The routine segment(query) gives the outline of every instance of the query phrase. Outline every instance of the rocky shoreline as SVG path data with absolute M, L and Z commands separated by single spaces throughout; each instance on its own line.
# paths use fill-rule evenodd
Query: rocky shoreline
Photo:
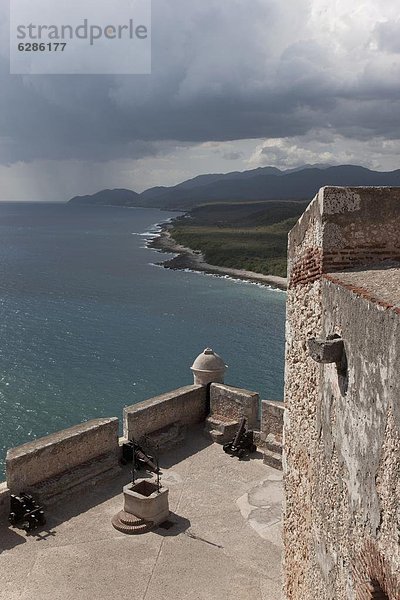
M 183 246 L 177 243 L 172 237 L 170 233 L 172 226 L 169 222 L 160 226 L 160 232 L 158 236 L 148 240 L 147 246 L 161 252 L 177 254 L 177 256 L 169 260 L 163 261 L 157 264 L 166 268 L 174 270 L 190 270 L 212 274 L 218 276 L 224 276 L 274 287 L 283 290 L 287 290 L 287 279 L 282 277 L 271 275 L 266 275 L 249 271 L 211 265 L 205 262 L 203 255 L 199 252 Z

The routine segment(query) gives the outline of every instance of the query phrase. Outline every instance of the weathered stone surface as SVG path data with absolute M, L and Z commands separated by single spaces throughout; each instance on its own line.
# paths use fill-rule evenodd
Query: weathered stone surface
M 400 260 L 400 190 L 387 188 L 323 188 L 289 235 L 289 275 L 291 279 L 287 304 L 284 456 L 285 507 L 284 511 L 285 591 L 287 600 L 323 600 L 341 598 L 364 600 L 371 598 L 371 580 L 376 579 L 390 600 L 400 598 L 400 550 L 398 534 L 400 526 L 400 406 L 398 399 L 400 395 L 400 318 L 398 290 L 390 296 L 386 291 L 393 285 L 392 270 L 386 270 L 386 259 Z M 344 373 L 334 364 L 317 364 L 308 353 L 307 340 L 312 337 L 326 339 L 335 334 L 344 340 L 348 371 Z M 362 266 L 363 271 L 340 275 L 343 269 Z
M 124 511 L 133 515 L 145 521 L 150 522 L 156 525 L 161 523 L 168 519 L 169 513 L 169 509 L 168 496 L 169 492 L 168 488 L 163 487 L 157 492 L 157 485 L 153 482 L 148 481 L 144 478 L 136 481 L 134 485 L 130 484 L 125 485 L 123 489 L 124 499 Z
M 283 426 L 285 406 L 283 402 L 263 400 L 261 402 L 261 424 L 260 429 L 261 439 L 264 444 L 269 434 L 272 434 L 282 441 L 283 431 Z
M 159 451 L 179 445 L 185 441 L 187 425 L 182 425 L 179 423 L 174 423 L 154 432 L 147 434 L 146 441 L 149 444 L 150 448 L 158 448 Z
M 376 571 L 383 559 L 385 563 L 385 579 L 392 582 L 386 590 L 391 599 L 400 596 L 400 549 L 398 537 L 400 526 L 400 411 L 398 399 L 400 395 L 400 383 L 398 377 L 400 362 L 400 317 L 395 311 L 383 309 L 373 302 L 360 298 L 345 287 L 324 281 L 322 285 L 322 306 L 341 309 L 326 311 L 323 326 L 325 331 L 340 330 L 345 339 L 348 364 L 348 386 L 344 389 L 342 381 L 333 367 L 325 367 L 320 385 L 321 401 L 316 413 L 316 425 L 319 442 L 315 450 L 316 486 L 315 490 L 318 503 L 315 511 L 314 526 L 319 538 L 320 550 L 316 553 L 319 565 L 326 564 L 326 555 L 331 563 L 339 555 L 344 564 L 335 577 L 334 565 L 326 575 L 338 591 L 347 588 L 361 591 L 360 582 L 366 578 L 366 572 L 357 573 L 357 569 L 365 544 L 375 548 Z M 364 322 L 367 314 L 368 325 L 362 330 L 358 324 Z M 357 600 L 363 597 L 360 591 Z
M 281 474 L 271 471 L 270 475 L 262 481 L 254 485 L 250 491 L 236 501 L 244 518 L 248 521 L 249 525 L 256 531 L 258 535 L 266 540 L 272 541 L 276 535 L 276 531 L 281 529 L 282 509 L 282 487 Z
M 210 348 L 206 348 L 195 360 L 191 368 L 194 378 L 194 384 L 206 386 L 213 382 L 223 383 L 225 372 L 228 367 L 224 363 L 223 359 Z
M 314 338 L 310 338 L 307 343 L 311 358 L 317 362 L 326 364 L 333 363 L 341 363 L 344 351 L 344 345 L 343 340 L 339 339 L 326 340 Z
M 39 503 L 43 503 L 46 507 L 62 499 L 65 501 L 67 496 L 69 496 L 78 489 L 82 491 L 84 487 L 90 487 L 114 477 L 118 473 L 120 469 L 115 452 L 97 456 L 93 459 L 87 462 L 67 470 L 57 475 L 38 483 L 29 485 L 25 491 L 29 492 Z
M 270 448 L 265 448 L 263 451 L 263 463 L 271 467 L 280 471 L 284 470 L 283 469 L 282 462 L 282 456 L 281 452 L 273 452 L 275 451 L 268 449 Z
M 216 415 L 212 415 L 207 418 L 205 424 L 205 434 L 208 435 L 217 443 L 223 444 L 231 441 L 235 436 L 237 432 L 239 427 L 239 423 L 237 420 L 232 421 L 226 418 Z
M 138 404 L 130 406 L 124 408 L 124 437 L 131 440 L 134 439 L 138 441 L 147 435 L 176 423 L 183 425 L 189 425 L 204 421 L 207 413 L 207 388 L 199 385 L 190 385 L 147 400 Z
M 285 406 L 283 402 L 262 400 L 261 405 L 261 416 L 260 447 L 263 453 L 264 459 L 264 463 L 276 469 L 283 470 L 282 462 L 283 444 L 283 424 L 284 420 Z
M 49 479 L 103 455 L 115 456 L 116 463 L 119 451 L 118 442 L 118 418 L 108 418 L 106 419 L 96 419 L 61 431 L 9 450 L 6 459 L 6 474 L 7 484 L 12 493 L 18 493 L 38 483 Z
M 265 441 L 265 445 L 267 449 L 271 451 L 279 454 L 282 455 L 283 451 L 282 439 L 280 435 L 275 436 L 273 433 L 269 433 Z
M 243 416 L 247 418 L 247 428 L 252 429 L 257 426 L 259 406 L 259 394 L 251 391 L 221 384 L 213 383 L 210 388 L 210 401 L 211 415 L 218 415 L 232 421 L 239 420 Z
M 10 511 L 10 491 L 5 482 L 0 484 L 0 522 L 6 520 Z

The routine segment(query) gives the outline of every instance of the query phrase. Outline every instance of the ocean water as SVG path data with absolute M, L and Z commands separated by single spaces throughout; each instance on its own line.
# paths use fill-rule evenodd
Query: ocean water
M 284 329 L 285 293 L 252 284 L 195 273 L 167 270 L 152 264 L 167 257 L 145 247 L 146 232 L 177 214 L 158 210 L 105 207 L 96 208 L 55 204 L 0 203 L 0 476 L 3 472 L 6 449 L 88 419 L 104 416 L 121 416 L 122 407 L 193 382 L 190 367 L 194 358 L 208 345 L 221 355 L 229 366 L 226 383 L 260 391 L 262 398 L 283 399 Z

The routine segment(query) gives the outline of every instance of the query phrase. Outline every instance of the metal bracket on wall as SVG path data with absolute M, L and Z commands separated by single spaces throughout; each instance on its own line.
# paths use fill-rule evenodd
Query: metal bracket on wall
M 307 344 L 310 355 L 313 360 L 319 363 L 328 364 L 332 363 L 341 364 L 342 362 L 344 351 L 344 343 L 342 339 L 337 337 L 333 339 L 325 339 L 311 338 L 307 340 Z

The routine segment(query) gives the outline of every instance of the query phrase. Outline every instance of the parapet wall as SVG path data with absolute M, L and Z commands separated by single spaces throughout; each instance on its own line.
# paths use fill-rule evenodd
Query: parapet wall
M 8 488 L 6 482 L 0 484 L 0 521 L 8 517 L 10 510 L 10 491 Z
M 280 401 L 271 401 L 263 400 L 261 403 L 261 426 L 260 424 L 261 441 L 265 442 L 266 438 L 271 434 L 280 441 L 282 442 L 283 430 L 283 426 L 285 407 L 284 403 Z
M 128 407 L 124 407 L 124 439 L 139 441 L 149 435 L 175 424 L 184 425 L 191 425 L 204 421 L 207 414 L 207 388 L 199 385 L 190 385 Z
M 253 429 L 258 426 L 259 400 L 259 394 L 255 392 L 218 383 L 212 383 L 210 389 L 210 403 L 211 415 L 218 415 L 233 421 L 238 420 L 242 417 L 246 417 L 248 428 Z
M 118 457 L 118 419 L 113 417 L 108 419 L 96 419 L 47 436 L 9 450 L 6 459 L 6 477 L 8 487 L 12 493 L 18 493 L 29 490 L 34 485 L 57 476 L 83 464 L 102 456 L 114 456 L 116 464 Z

